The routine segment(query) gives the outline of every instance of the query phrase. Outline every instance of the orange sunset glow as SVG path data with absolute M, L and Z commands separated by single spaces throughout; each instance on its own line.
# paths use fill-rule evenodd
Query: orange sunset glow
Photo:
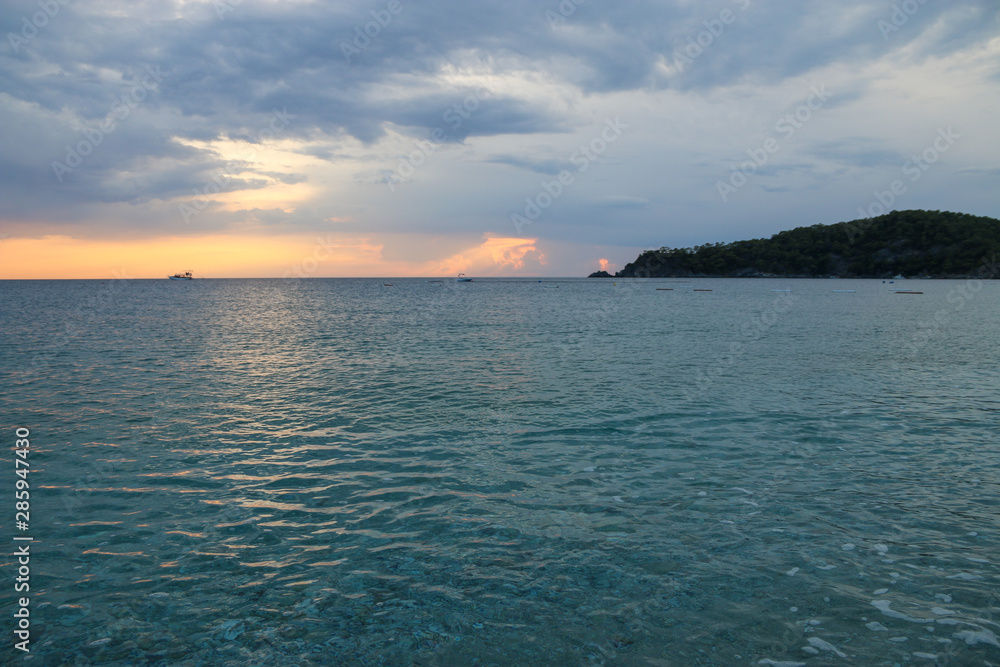
M 452 275 L 461 272 L 485 276 L 498 275 L 509 269 L 522 270 L 542 267 L 546 261 L 536 246 L 536 239 L 509 238 L 486 236 L 481 242 L 438 260 L 410 261 L 383 258 L 383 244 L 368 238 L 300 234 L 284 236 L 248 236 L 218 235 L 193 238 L 173 237 L 128 241 L 110 241 L 78 239 L 66 236 L 49 236 L 38 239 L 11 238 L 0 241 L 0 279 L 106 279 L 110 278 L 157 279 L 182 270 L 191 270 L 200 278 L 297 277 L 398 277 Z

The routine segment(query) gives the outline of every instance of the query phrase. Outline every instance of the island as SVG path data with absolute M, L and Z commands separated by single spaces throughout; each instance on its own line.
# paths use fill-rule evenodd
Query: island
M 826 225 L 820 224 L 783 231 L 768 238 L 702 245 L 689 248 L 662 248 L 642 252 L 638 258 L 613 275 L 605 271 L 592 272 L 589 277 L 794 277 L 891 278 L 896 276 L 930 278 L 1000 278 L 1000 219 L 953 212 L 906 210 L 875 217 Z

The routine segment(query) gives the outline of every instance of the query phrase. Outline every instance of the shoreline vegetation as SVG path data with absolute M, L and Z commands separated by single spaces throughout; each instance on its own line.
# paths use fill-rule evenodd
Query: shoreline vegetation
M 827 225 L 819 224 L 780 232 L 769 238 L 710 244 L 686 248 L 663 247 L 642 252 L 637 259 L 612 275 L 606 271 L 593 272 L 589 277 L 642 278 L 648 277 L 819 278 L 930 278 L 935 279 L 996 278 L 1000 275 L 1000 219 L 943 211 L 906 210 L 875 217 Z

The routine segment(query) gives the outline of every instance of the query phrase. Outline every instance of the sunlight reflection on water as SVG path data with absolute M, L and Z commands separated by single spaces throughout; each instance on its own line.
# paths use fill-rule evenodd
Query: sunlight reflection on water
M 391 291 L 375 280 L 129 282 L 65 343 L 54 343 L 62 311 L 88 288 L 85 281 L 12 282 L 5 287 L 3 413 L 35 434 L 35 549 L 43 555 L 32 582 L 36 655 L 45 662 L 191 661 L 195 664 L 743 664 L 848 660 L 860 664 L 969 664 L 1000 659 L 997 588 L 997 340 L 1000 290 L 988 283 L 971 307 L 951 311 L 947 330 L 914 352 L 904 348 L 917 328 L 944 307 L 954 283 L 922 280 L 923 300 L 896 298 L 877 281 L 836 281 L 855 294 L 832 294 L 831 281 L 693 280 L 713 292 L 657 289 L 672 281 L 563 281 L 556 290 L 528 281 L 482 281 L 460 285 L 396 279 Z M 50 361 L 34 374 L 18 373 L 41 353 Z M 779 310 L 777 286 L 798 297 Z

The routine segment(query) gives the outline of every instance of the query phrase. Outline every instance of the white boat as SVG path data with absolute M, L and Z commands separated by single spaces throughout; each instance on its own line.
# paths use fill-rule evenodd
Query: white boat
M 456 282 L 473 282 L 472 278 L 466 277 L 464 273 L 459 273 L 457 277 L 456 278 Z
M 171 280 L 193 280 L 193 275 L 191 271 L 185 271 L 187 272 L 180 273 L 180 272 L 168 277 Z

